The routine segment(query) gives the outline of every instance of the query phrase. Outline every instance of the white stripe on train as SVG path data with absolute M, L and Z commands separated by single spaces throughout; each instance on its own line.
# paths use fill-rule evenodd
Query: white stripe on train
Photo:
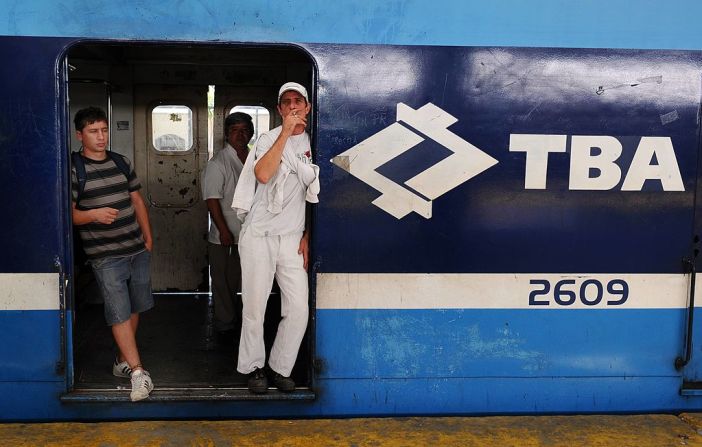
M 559 309 L 675 309 L 687 307 L 690 275 L 676 274 L 544 274 L 536 273 L 502 274 L 413 274 L 402 273 L 382 274 L 365 273 L 356 274 L 323 273 L 317 275 L 316 309 Z M 699 280 L 696 287 L 697 305 L 702 302 L 702 287 Z
M 17 310 L 57 310 L 60 308 L 59 297 L 59 273 L 0 273 L 0 311 Z
M 316 308 L 321 309 L 565 309 L 680 309 L 688 306 L 689 275 L 674 274 L 487 274 L 343 273 L 323 273 L 317 275 Z M 0 311 L 17 310 L 59 310 L 59 275 L 55 273 L 1 273 L 0 278 Z M 702 284 L 697 280 L 696 305 L 702 307 Z

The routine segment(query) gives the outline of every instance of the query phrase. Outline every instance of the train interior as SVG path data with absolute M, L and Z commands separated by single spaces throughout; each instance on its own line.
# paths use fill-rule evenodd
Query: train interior
M 207 254 L 208 213 L 201 191 L 201 176 L 208 159 L 224 145 L 223 120 L 231 111 L 242 111 L 253 116 L 255 134 L 251 147 L 259 134 L 281 123 L 276 111 L 277 88 L 285 82 L 293 80 L 308 86 L 314 86 L 314 66 L 308 55 L 298 48 L 279 46 L 212 45 L 95 42 L 78 44 L 68 51 L 65 66 L 67 74 L 71 151 L 80 150 L 71 119 L 80 108 L 97 105 L 107 111 L 110 122 L 110 149 L 126 156 L 133 162 L 142 186 L 141 192 L 148 205 L 154 240 L 151 268 L 156 307 L 142 314 L 137 339 L 142 361 L 153 377 L 157 390 L 151 397 L 195 399 L 236 399 L 246 395 L 246 377 L 236 372 L 237 342 L 218 339 L 213 326 L 213 309 Z M 91 393 L 101 399 L 109 399 L 115 391 L 129 386 L 128 380 L 114 377 L 111 368 L 116 352 L 109 327 L 105 324 L 101 296 L 81 248 L 78 235 L 74 233 L 74 319 L 72 328 L 73 380 L 72 393 Z M 313 323 L 312 319 L 292 375 L 301 390 L 310 390 L 312 378 Z M 280 316 L 280 302 L 274 286 L 268 305 L 266 317 L 266 347 L 270 349 Z M 310 131 L 314 131 L 313 116 Z

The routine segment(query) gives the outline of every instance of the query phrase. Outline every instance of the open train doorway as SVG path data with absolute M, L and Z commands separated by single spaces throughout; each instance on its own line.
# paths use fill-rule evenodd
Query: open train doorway
M 234 110 L 249 113 L 254 119 L 257 134 L 281 124 L 276 111 L 277 90 L 286 81 L 295 81 L 307 86 L 314 107 L 314 65 L 307 53 L 294 46 L 271 46 L 114 42 L 85 42 L 73 46 L 67 54 L 69 118 L 85 106 L 97 106 L 106 110 L 110 126 L 110 149 L 131 159 L 141 184 L 141 193 L 148 205 L 154 242 L 151 269 L 156 308 L 142 314 L 137 337 L 142 362 L 151 373 L 156 387 L 152 400 L 250 399 L 246 386 L 246 377 L 236 372 L 237 346 L 218 343 L 213 326 L 213 310 L 207 253 L 208 211 L 202 196 L 201 177 L 209 158 L 224 146 L 223 119 Z M 72 389 L 67 399 L 128 400 L 128 394 L 122 391 L 129 383 L 111 374 L 116 348 L 103 315 L 102 300 L 78 238 L 74 234 L 74 317 L 71 332 L 73 343 L 68 355 L 73 361 Z M 311 398 L 314 318 L 310 318 L 310 324 L 292 375 L 301 390 L 293 395 L 279 394 L 280 398 Z M 280 317 L 279 296 L 274 290 L 268 304 L 266 328 L 268 350 Z M 72 127 L 66 131 L 71 137 L 71 152 L 81 148 Z M 314 141 L 314 116 L 307 127 Z M 311 300 L 310 313 L 315 311 Z

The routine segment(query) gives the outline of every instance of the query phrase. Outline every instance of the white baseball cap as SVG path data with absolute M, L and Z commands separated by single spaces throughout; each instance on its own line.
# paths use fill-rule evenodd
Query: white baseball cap
M 307 102 L 309 102 L 307 91 L 304 86 L 298 83 L 294 82 L 288 82 L 281 86 L 279 91 L 278 98 L 278 104 L 282 96 L 286 91 L 296 91 L 304 97 Z

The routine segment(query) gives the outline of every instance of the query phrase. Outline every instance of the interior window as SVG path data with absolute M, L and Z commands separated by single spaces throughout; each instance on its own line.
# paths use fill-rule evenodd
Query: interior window
M 152 125 L 152 144 L 157 151 L 176 151 L 180 152 L 190 150 L 193 145 L 193 126 L 192 111 L 189 106 L 181 105 L 161 105 L 154 108 L 151 115 Z

